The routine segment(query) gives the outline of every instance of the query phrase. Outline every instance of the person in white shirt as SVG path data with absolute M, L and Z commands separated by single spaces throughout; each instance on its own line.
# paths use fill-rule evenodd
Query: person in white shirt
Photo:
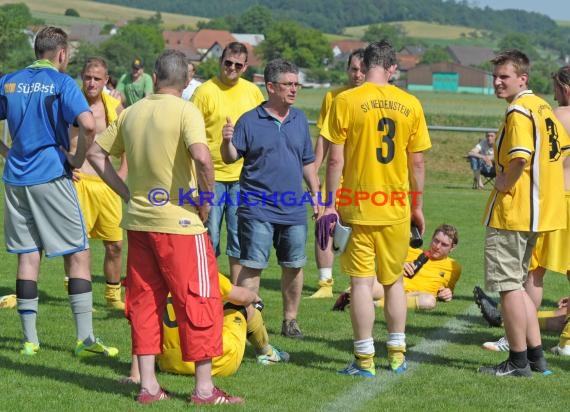
M 485 139 L 481 140 L 474 148 L 469 151 L 468 156 L 472 170 L 474 175 L 473 180 L 473 189 L 483 189 L 483 184 L 481 176 L 483 170 L 483 175 L 494 174 L 494 160 L 493 147 L 496 137 L 496 133 L 489 130 L 486 134 Z
M 195 66 L 192 62 L 188 61 L 188 76 L 189 82 L 187 86 L 183 91 L 181 97 L 185 100 L 190 100 L 196 88 L 202 84 L 203 83 L 195 79 L 194 78 L 195 70 Z

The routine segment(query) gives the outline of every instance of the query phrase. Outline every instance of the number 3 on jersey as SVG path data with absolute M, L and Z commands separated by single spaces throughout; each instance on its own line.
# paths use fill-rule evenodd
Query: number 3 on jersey
M 381 136 L 381 145 L 376 151 L 376 156 L 379 163 L 386 164 L 392 161 L 394 157 L 395 151 L 394 137 L 395 135 L 395 122 L 391 119 L 385 117 L 379 120 L 378 127 L 378 131 L 382 133 Z

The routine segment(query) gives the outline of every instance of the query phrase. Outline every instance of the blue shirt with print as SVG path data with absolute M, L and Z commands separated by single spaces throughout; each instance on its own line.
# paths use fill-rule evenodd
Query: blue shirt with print
M 0 77 L 0 121 L 6 118 L 12 138 L 12 143 L 5 166 L 3 178 L 4 182 L 16 186 L 25 186 L 45 183 L 66 175 L 71 175 L 64 153 L 58 148 L 61 146 L 69 150 L 69 126 L 74 123 L 78 115 L 91 110 L 79 87 L 71 77 L 52 68 L 28 68 Z

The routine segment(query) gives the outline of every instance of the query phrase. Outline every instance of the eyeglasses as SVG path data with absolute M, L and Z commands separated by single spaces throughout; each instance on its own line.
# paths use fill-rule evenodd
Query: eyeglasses
M 236 70 L 241 70 L 244 66 L 245 65 L 244 63 L 229 61 L 231 60 L 224 60 L 224 62 L 223 63 L 226 68 L 230 68 L 233 66 L 235 66 Z
M 294 86 L 296 89 L 300 89 L 302 87 L 301 83 L 295 82 L 276 82 L 276 83 L 286 87 L 290 89 Z

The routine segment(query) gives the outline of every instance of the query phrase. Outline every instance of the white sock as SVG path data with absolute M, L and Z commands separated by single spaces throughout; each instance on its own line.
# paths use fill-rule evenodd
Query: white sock
M 404 347 L 406 346 L 405 339 L 405 333 L 389 333 L 388 339 L 386 343 L 387 347 Z
M 332 268 L 320 268 L 318 269 L 319 273 L 319 281 L 325 281 L 331 279 L 332 279 Z
M 356 341 L 354 341 L 354 351 L 355 353 L 364 354 L 373 354 L 375 353 L 374 342 L 372 337 L 369 338 Z

